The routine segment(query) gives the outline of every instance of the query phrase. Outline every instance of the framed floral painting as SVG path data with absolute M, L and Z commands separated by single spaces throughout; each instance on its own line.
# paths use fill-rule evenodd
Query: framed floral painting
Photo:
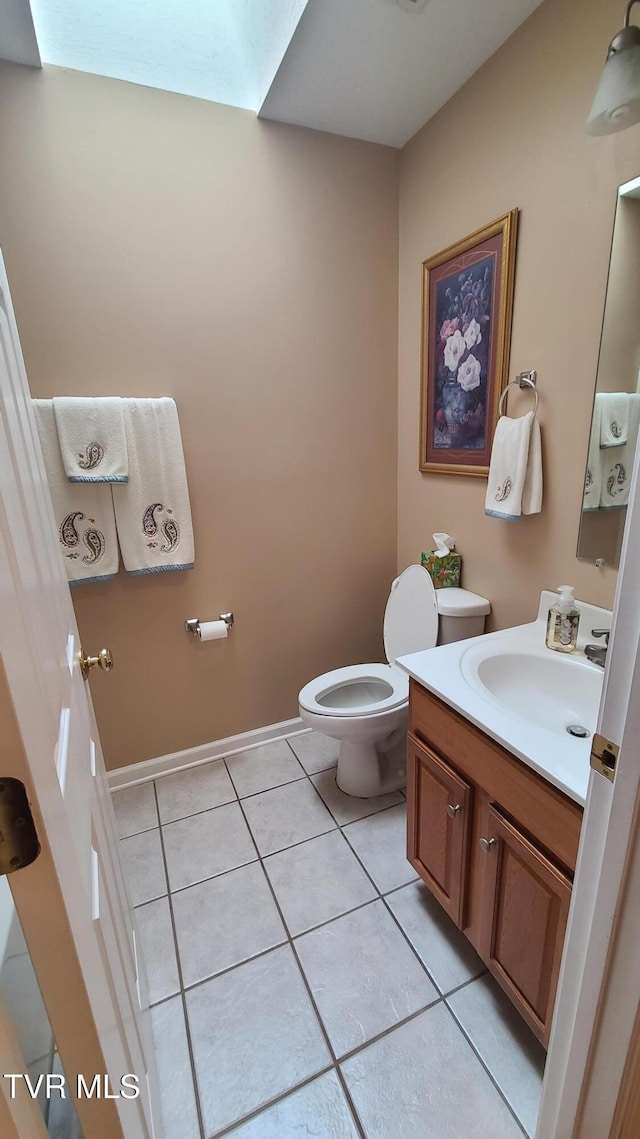
M 492 441 L 497 420 L 500 395 L 508 380 L 518 210 L 514 210 L 423 263 L 423 288 L 420 471 L 487 477 Z

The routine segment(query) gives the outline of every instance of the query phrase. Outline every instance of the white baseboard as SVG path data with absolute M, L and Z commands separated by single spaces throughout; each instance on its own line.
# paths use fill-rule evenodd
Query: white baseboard
M 266 743 L 310 732 L 298 716 L 292 719 L 228 737 L 216 741 L 151 759 L 107 772 L 107 780 L 111 790 L 121 789 L 150 781 L 156 778 L 203 764 L 213 759 L 258 747 Z

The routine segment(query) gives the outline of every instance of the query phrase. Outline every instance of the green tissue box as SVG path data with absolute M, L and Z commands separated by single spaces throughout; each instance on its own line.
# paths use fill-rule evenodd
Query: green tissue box
M 436 589 L 443 588 L 456 587 L 460 585 L 462 558 L 459 553 L 451 553 L 442 557 L 437 557 L 432 553 L 421 552 L 421 564 L 429 573 Z

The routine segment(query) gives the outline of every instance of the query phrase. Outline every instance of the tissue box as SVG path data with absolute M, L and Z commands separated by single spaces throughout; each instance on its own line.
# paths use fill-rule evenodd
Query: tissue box
M 460 554 L 454 552 L 438 558 L 431 552 L 421 552 L 421 564 L 430 573 L 435 589 L 453 587 L 458 587 L 460 582 L 462 558 Z

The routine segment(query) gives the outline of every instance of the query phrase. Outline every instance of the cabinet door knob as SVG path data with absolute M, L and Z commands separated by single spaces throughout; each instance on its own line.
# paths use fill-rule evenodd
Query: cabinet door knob
M 447 809 L 448 814 L 451 818 L 455 818 L 457 814 L 461 811 L 461 804 L 448 804 Z
M 479 839 L 481 849 L 486 853 L 490 852 L 496 841 L 495 838 L 483 838 L 485 837 Z

